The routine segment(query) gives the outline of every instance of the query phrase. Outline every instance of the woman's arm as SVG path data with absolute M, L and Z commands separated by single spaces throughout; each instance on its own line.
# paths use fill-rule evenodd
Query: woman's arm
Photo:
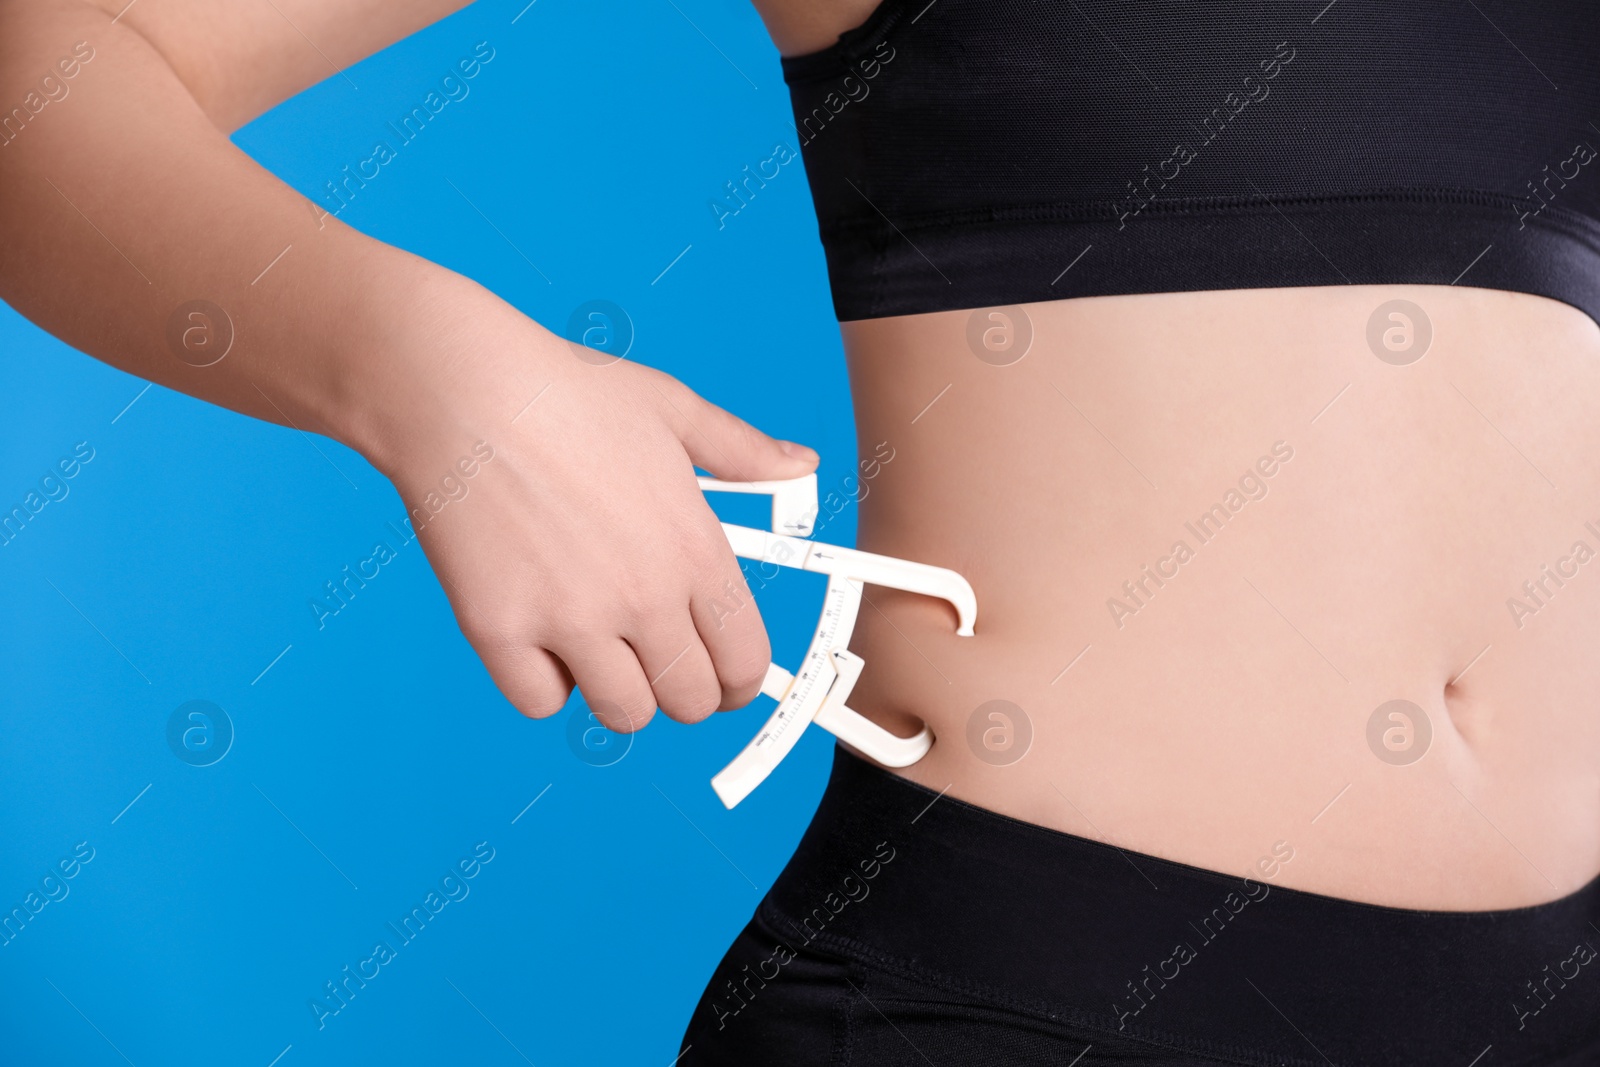
M 496 457 L 474 481 L 475 507 L 444 510 L 420 534 L 463 627 L 508 698 L 527 714 L 553 714 L 576 680 L 608 726 L 641 726 L 656 705 L 688 721 L 753 698 L 769 655 L 756 610 L 727 612 L 728 589 L 744 590 L 737 565 L 693 481 L 692 462 L 728 478 L 789 478 L 813 468 L 814 453 L 787 450 L 660 373 L 626 362 L 601 368 L 575 358 L 567 346 L 472 281 L 351 230 L 322 213 L 235 148 L 222 131 L 271 103 L 456 6 L 451 2 L 214 4 L 144 0 L 121 16 L 75 0 L 0 0 L 0 298 L 75 347 L 144 378 L 260 418 L 325 433 L 358 449 L 394 482 L 409 506 L 423 499 L 480 440 Z
M 92 0 L 92 5 L 149 41 L 218 129 L 231 132 L 295 94 L 468 5 L 468 0 L 139 0 Z
M 314 212 L 308 202 L 233 147 L 158 48 L 128 25 L 139 5 L 117 22 L 91 3 L 0 2 L 0 296 L 42 327 L 87 352 L 142 377 L 256 416 L 312 428 L 361 446 L 364 428 L 349 425 L 355 396 L 366 392 L 378 341 L 403 310 L 395 284 L 427 271 L 425 266 Z M 167 320 L 181 305 L 203 298 L 225 309 L 236 330 L 228 358 L 201 370 L 184 361 L 167 343 Z M 287 91 L 305 79 L 279 48 L 246 57 L 270 82 Z M 248 92 L 211 74 L 193 74 L 216 109 L 238 116 Z M 185 68 L 201 67 L 169 39 L 161 41 Z M 240 27 L 222 28 L 214 42 L 225 53 Z M 291 249 L 265 276 L 260 273 L 285 247 Z

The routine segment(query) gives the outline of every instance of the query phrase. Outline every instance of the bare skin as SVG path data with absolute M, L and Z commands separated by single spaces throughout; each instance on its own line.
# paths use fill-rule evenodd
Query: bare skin
M 1208 868 L 1246 874 L 1281 840 L 1296 850 L 1274 883 L 1396 907 L 1474 910 L 1530 905 L 1572 893 L 1600 872 L 1600 656 L 1600 562 L 1571 559 L 1575 541 L 1600 550 L 1600 435 L 1600 329 L 1578 310 L 1536 296 L 1460 288 L 1412 286 L 1162 294 L 1052 302 L 1025 307 L 1035 333 L 1029 354 L 1008 367 L 981 362 L 966 345 L 967 311 L 844 324 L 863 456 L 885 441 L 894 451 L 861 500 L 860 547 L 953 567 L 972 581 L 981 607 L 977 638 L 956 638 L 945 607 L 928 599 L 874 588 L 851 645 L 868 663 L 851 705 L 902 735 L 926 718 L 939 739 L 925 760 L 900 772 L 930 787 L 1027 821 Z M 1427 354 L 1406 367 L 1380 361 L 1365 340 L 1369 314 L 1394 297 L 1424 307 L 1435 332 Z M 1032 726 L 1031 748 L 1009 766 L 985 762 L 967 736 L 974 711 L 996 698 L 1015 703 Z M 1432 740 L 1391 736 L 1408 765 L 1385 762 L 1368 743 L 1368 718 L 1396 698 L 1421 707 Z M 1005 721 L 984 718 L 997 759 L 1008 755 Z M 1232 489 L 1239 510 L 1192 529 Z M 1265 456 L 1272 475 L 1239 482 Z
M 1400 907 L 1480 909 L 1528 905 L 1570 893 L 1600 870 L 1600 728 L 1592 703 L 1600 668 L 1600 563 L 1582 565 L 1534 614 L 1514 620 L 1506 604 L 1600 525 L 1600 329 L 1574 309 L 1539 298 L 1464 288 L 1397 287 L 1160 294 L 1029 305 L 1033 346 L 1010 367 L 981 362 L 966 345 L 968 311 L 845 324 L 863 457 L 885 440 L 894 451 L 861 503 L 861 547 L 960 569 L 974 583 L 982 608 L 977 638 L 958 639 L 937 603 L 874 588 L 853 644 L 869 663 L 852 705 L 903 734 L 925 718 L 939 741 L 908 777 L 1020 819 L 1241 875 L 1283 840 L 1296 850 L 1275 883 Z M 450 12 L 456 0 L 279 0 L 269 4 L 143 0 L 112 24 L 123 2 L 0 3 L 0 90 L 17 100 L 79 39 L 97 49 L 62 104 L 0 153 L 0 297 L 73 345 L 149 379 L 262 418 L 324 432 L 364 452 L 412 504 L 478 438 L 497 448 L 471 526 L 446 510 L 422 537 L 462 625 L 506 696 L 527 715 L 553 714 L 576 683 L 613 728 L 637 729 L 656 707 L 686 722 L 751 699 L 769 652 L 759 617 L 741 612 L 719 629 L 705 613 L 739 571 L 693 482 L 691 463 L 733 479 L 794 477 L 815 466 L 659 373 L 628 363 L 598 369 L 477 285 L 326 219 L 228 143 L 224 133 L 327 74 L 289 19 L 343 66 Z M 871 0 L 759 0 L 760 12 L 785 55 L 821 49 L 872 11 Z M 165 323 L 178 304 L 201 294 L 227 307 L 240 324 L 237 348 L 214 367 L 190 368 L 167 348 Z M 1365 341 L 1371 310 L 1397 296 L 1423 306 L 1435 331 L 1429 353 L 1406 367 L 1379 361 Z M 1417 762 L 1384 762 L 1367 743 L 1371 713 L 1396 698 L 1422 707 L 1433 736 Z M 1006 766 L 967 732 L 975 708 L 996 698 L 1016 703 L 1033 729 L 1027 754 Z M 1291 452 L 1213 538 L 1185 531 L 1280 442 Z M 1159 585 L 1146 576 L 1182 539 L 1194 553 Z M 597 501 L 633 516 L 628 538 Z M 263 287 L 249 281 L 290 242 Z M 513 418 L 547 384 L 536 418 Z

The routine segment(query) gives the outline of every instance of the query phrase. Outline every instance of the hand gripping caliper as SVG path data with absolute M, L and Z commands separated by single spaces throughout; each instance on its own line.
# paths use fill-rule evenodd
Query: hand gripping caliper
M 951 570 L 809 540 L 818 509 L 816 474 L 790 480 L 738 482 L 698 477 L 702 490 L 772 495 L 771 531 L 721 524 L 736 556 L 829 576 L 819 623 L 800 668 L 793 673 L 771 663 L 760 691 L 779 703 L 759 733 L 711 782 L 726 807 L 732 809 L 764 780 L 792 749 L 807 726 L 813 722 L 883 765 L 900 768 L 915 763 L 932 747 L 933 735 L 925 725 L 915 737 L 899 738 L 845 705 L 865 663 L 847 649 L 863 597 L 863 585 L 867 583 L 943 598 L 957 609 L 959 635 L 972 636 L 977 610 L 975 594 L 965 578 Z

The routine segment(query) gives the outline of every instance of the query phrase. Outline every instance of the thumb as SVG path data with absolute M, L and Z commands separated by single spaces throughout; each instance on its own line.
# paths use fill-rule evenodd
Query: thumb
M 815 470 L 819 461 L 818 453 L 808 447 L 769 436 L 737 417 L 684 388 L 682 398 L 673 398 L 673 405 L 683 418 L 677 422 L 680 440 L 693 463 L 719 479 L 734 481 L 780 480 L 799 477 Z

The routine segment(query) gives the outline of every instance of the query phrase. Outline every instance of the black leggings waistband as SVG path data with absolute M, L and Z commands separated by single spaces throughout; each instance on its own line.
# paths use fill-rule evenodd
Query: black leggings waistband
M 1600 1063 L 1600 879 L 1563 899 L 1532 907 L 1488 912 L 1431 912 L 1374 906 L 1279 887 L 1272 883 L 1293 842 L 1266 845 L 1257 875 L 1245 878 L 1204 870 L 1024 823 L 929 791 L 838 749 L 827 791 L 797 851 L 706 991 L 685 1044 L 699 1046 L 685 1064 L 720 1062 L 718 1048 L 751 1050 L 770 1037 L 792 1054 L 812 1036 L 832 1057 L 816 1060 L 765 1055 L 764 1062 L 901 1062 L 851 1056 L 871 1028 L 886 1023 L 885 1048 L 903 1039 L 909 1063 L 1068 1062 L 1074 1050 L 1089 1047 L 1079 1067 L 1100 1063 L 1378 1064 L 1494 1067 Z M 996 1049 L 942 1060 L 935 1050 L 958 1019 Z

